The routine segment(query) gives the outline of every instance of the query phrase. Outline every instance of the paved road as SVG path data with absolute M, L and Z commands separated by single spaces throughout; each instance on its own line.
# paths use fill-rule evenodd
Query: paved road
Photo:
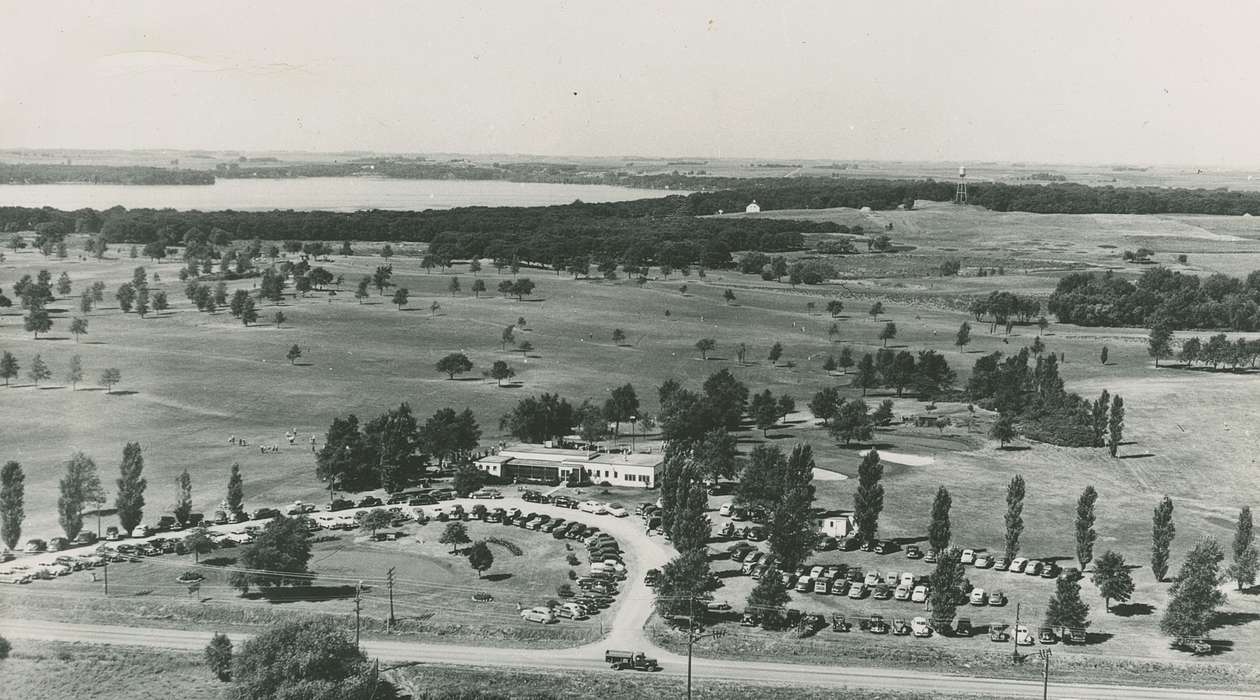
M 843 688 L 848 687 L 1021 698 L 1036 698 L 1041 696 L 1041 684 L 1036 682 L 960 677 L 900 670 L 695 659 L 694 676 L 698 684 L 707 679 L 755 684 L 802 685 Z M 362 644 L 368 654 L 390 663 L 415 662 L 548 670 L 612 673 L 602 661 L 602 650 L 588 647 L 558 650 L 501 649 L 366 639 Z M 0 621 L 0 634 L 11 639 L 88 642 L 197 652 L 204 648 L 213 631 L 124 627 L 9 619 Z M 1260 699 L 1260 694 L 1212 690 L 1166 689 L 1120 686 L 1051 684 L 1050 697 L 1089 700 L 1117 699 L 1121 700 L 1228 699 Z M 660 660 L 665 668 L 661 675 L 679 677 L 685 674 L 686 659 L 665 653 Z M 232 634 L 234 643 L 241 644 L 249 634 Z

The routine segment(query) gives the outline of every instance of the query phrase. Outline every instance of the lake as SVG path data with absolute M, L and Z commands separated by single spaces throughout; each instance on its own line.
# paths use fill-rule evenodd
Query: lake
M 456 180 L 412 180 L 372 177 L 334 177 L 326 178 L 260 179 L 220 179 L 212 186 L 145 186 L 77 184 L 0 185 L 0 206 L 49 207 L 65 210 L 88 208 L 102 210 L 121 205 L 126 208 L 172 208 L 182 210 L 268 210 L 277 209 L 350 211 L 370 209 L 401 210 L 445 209 L 469 206 L 530 206 L 568 204 L 579 198 L 585 202 L 608 202 L 660 197 L 685 192 L 638 189 L 598 185 Z

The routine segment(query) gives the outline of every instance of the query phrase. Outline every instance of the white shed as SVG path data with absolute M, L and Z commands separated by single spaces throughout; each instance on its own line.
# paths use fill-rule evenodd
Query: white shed
M 753 214 L 761 212 L 761 208 L 759 204 L 754 200 L 746 206 L 745 213 Z

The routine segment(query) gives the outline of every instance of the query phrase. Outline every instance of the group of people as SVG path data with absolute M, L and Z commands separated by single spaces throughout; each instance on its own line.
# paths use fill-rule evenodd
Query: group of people
M 280 449 L 278 445 L 259 445 L 260 454 L 265 454 L 278 453 Z M 295 427 L 285 432 L 285 437 L 290 446 L 295 445 L 298 434 Z M 232 434 L 227 442 L 239 446 L 247 446 L 249 442 Z M 312 452 L 316 452 L 316 437 L 313 433 L 310 437 L 310 446 Z

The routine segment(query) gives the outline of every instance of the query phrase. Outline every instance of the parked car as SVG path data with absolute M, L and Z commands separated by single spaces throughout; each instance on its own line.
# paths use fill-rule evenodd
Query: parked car
M 733 504 L 728 502 L 721 505 L 718 510 L 718 514 L 723 517 L 730 517 L 734 508 Z
M 938 555 L 937 551 L 933 549 L 929 549 L 923 559 L 925 563 L 934 563 L 938 560 Z
M 251 519 L 255 520 L 276 518 L 280 516 L 280 512 L 276 509 L 272 508 L 261 508 L 254 511 Z
M 1032 560 L 1027 563 L 1024 570 L 1025 575 L 1030 576 L 1040 576 L 1044 567 L 1041 561 Z
M 609 503 L 604 506 L 605 513 L 619 518 L 628 517 L 629 514 L 623 505 L 616 503 Z
M 59 537 L 54 537 L 49 540 L 48 539 L 47 550 L 51 552 L 55 552 L 62 551 L 70 547 L 70 542 L 67 538 L 58 536 Z
M 1007 570 L 1011 573 L 1023 573 L 1025 567 L 1028 563 L 1028 558 L 1017 557 L 1011 560 L 1009 568 Z
M 1035 642 L 1033 634 L 1026 625 L 1019 625 L 1015 631 L 1015 636 L 1016 644 L 1020 646 L 1032 646 Z
M 830 589 L 830 581 L 822 578 L 817 578 L 814 583 L 813 592 L 816 594 L 828 594 Z
M 358 502 L 357 507 L 361 508 L 374 507 L 382 505 L 381 499 L 373 496 L 366 496 Z
M 535 607 L 522 610 L 520 614 L 523 619 L 527 621 L 543 624 L 548 624 L 555 621 L 555 617 L 550 609 L 543 607 Z
M 83 530 L 77 535 L 73 541 L 73 546 L 84 546 L 93 544 L 97 541 L 97 537 L 94 532 L 87 530 Z
M 354 502 L 348 499 L 342 498 L 334 499 L 327 507 L 328 512 L 333 512 L 350 509 L 354 507 Z
M 908 601 L 912 594 L 912 587 L 905 585 L 899 585 L 894 592 L 894 599 L 900 601 Z
M 910 600 L 915 603 L 921 603 L 926 602 L 928 595 L 928 586 L 920 585 L 915 587 Z
M 993 569 L 997 571 L 1008 571 L 1010 563 L 1007 557 L 1003 556 L 999 556 L 994 560 Z
M 922 551 L 918 545 L 910 545 L 906 547 L 905 552 L 906 558 L 911 559 L 920 559 L 924 556 Z
M 1009 642 L 1011 637 L 1009 624 L 992 623 L 989 628 L 989 639 L 993 642 Z
M 552 504 L 558 507 L 561 507 L 573 509 L 577 508 L 578 502 L 573 498 L 566 496 L 557 496 L 552 499 Z
M 902 618 L 894 618 L 891 631 L 893 635 L 900 636 L 908 636 L 911 632 L 910 625 Z
M 1043 567 L 1040 576 L 1045 579 L 1053 579 L 1058 577 L 1061 572 L 1060 568 L 1054 562 L 1043 562 Z
M 469 496 L 469 498 L 483 500 L 495 499 L 502 498 L 502 494 L 498 491 L 489 489 L 482 489 L 472 492 Z
M 837 539 L 829 536 L 824 536 L 818 542 L 815 548 L 819 551 L 831 551 L 837 549 L 839 543 Z
M 850 582 L 847 578 L 839 577 L 830 584 L 830 594 L 843 596 L 848 594 L 850 587 Z
M 848 598 L 851 599 L 856 600 L 864 598 L 868 589 L 864 583 L 855 583 L 849 588 Z
M 880 540 L 874 546 L 873 551 L 877 554 L 883 555 L 891 553 L 897 550 L 898 545 L 890 540 Z
M 982 569 L 989 568 L 993 563 L 992 557 L 986 553 L 981 553 L 976 555 L 973 565 L 977 568 Z
M 966 565 L 974 563 L 976 555 L 974 549 L 967 548 L 962 551 L 960 559 L 960 563 Z
M 47 550 L 47 543 L 44 539 L 29 539 L 23 549 L 24 553 L 31 554 L 41 553 Z
M 893 594 L 893 589 L 886 584 L 880 584 L 875 590 L 872 597 L 877 600 L 887 600 L 891 598 Z
M 868 631 L 875 634 L 886 634 L 889 630 L 889 625 L 880 614 L 873 614 L 869 619 L 867 627 Z
M 915 637 L 922 638 L 930 637 L 932 633 L 932 630 L 927 620 L 923 617 L 919 616 L 914 618 L 911 622 L 911 626 L 912 632 Z
M 970 619 L 965 617 L 960 617 L 955 621 L 953 633 L 957 636 L 964 637 L 969 637 L 973 636 L 973 628 Z
M 969 603 L 974 606 L 985 606 L 988 602 L 988 596 L 983 588 L 973 588 L 969 597 Z
M 750 541 L 764 541 L 766 538 L 766 533 L 765 528 L 759 527 L 752 527 L 747 529 L 747 539 Z
M 1003 591 L 995 591 L 989 595 L 987 604 L 990 606 L 999 607 L 1004 606 L 1007 602 L 1007 598 Z
M 121 537 L 119 527 L 115 526 L 108 526 L 106 529 L 105 539 L 108 541 L 118 541 Z
M 803 576 L 796 582 L 795 589 L 798 592 L 809 592 L 813 590 L 814 582 L 809 576 Z
M 1038 628 L 1038 643 L 1045 645 L 1058 643 L 1059 639 L 1052 628 L 1047 626 L 1043 626 Z
M 577 506 L 579 511 L 595 514 L 601 514 L 605 512 L 605 508 L 604 504 L 597 501 L 584 501 Z

